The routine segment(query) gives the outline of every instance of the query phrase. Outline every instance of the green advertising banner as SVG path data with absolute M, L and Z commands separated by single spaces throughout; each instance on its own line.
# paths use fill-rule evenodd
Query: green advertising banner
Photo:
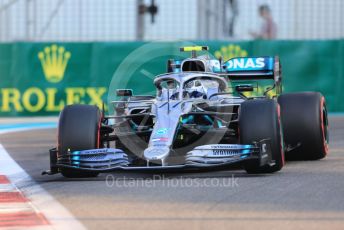
M 332 40 L 330 41 L 255 41 L 239 42 L 217 41 L 171 42 L 119 42 L 107 43 L 103 42 L 87 43 L 12 43 L 0 44 L 0 116 L 18 116 L 57 115 L 65 105 L 77 103 L 94 104 L 101 107 L 103 100 L 108 109 L 109 102 L 115 98 L 115 90 L 119 88 L 132 88 L 135 94 L 142 95 L 146 94 L 155 95 L 155 90 L 152 83 L 155 76 L 166 72 L 166 63 L 169 58 L 177 58 L 186 57 L 191 54 L 179 52 L 179 47 L 187 45 L 206 45 L 211 48 L 207 54 L 217 57 L 222 56 L 224 60 L 237 56 L 280 56 L 282 63 L 284 92 L 305 91 L 320 91 L 325 95 L 330 112 L 344 112 L 344 103 L 340 100 L 344 98 L 344 40 Z

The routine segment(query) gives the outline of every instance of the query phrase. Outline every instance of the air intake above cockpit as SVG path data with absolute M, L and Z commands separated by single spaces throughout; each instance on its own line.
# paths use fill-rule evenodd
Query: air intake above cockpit
M 201 72 L 205 72 L 205 66 L 204 62 L 198 59 L 199 60 L 194 60 L 190 59 L 192 60 L 187 60 L 183 62 L 181 67 L 182 71 L 182 72 L 193 71 Z

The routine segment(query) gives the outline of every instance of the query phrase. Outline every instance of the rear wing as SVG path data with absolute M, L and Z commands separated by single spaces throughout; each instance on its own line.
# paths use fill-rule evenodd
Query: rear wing
M 272 88 L 276 88 L 276 93 L 278 94 L 282 93 L 282 84 L 281 65 L 279 57 L 275 56 L 276 57 L 243 57 L 233 58 L 225 62 L 222 66 L 222 70 L 220 74 L 221 76 L 225 76 L 229 80 L 250 80 L 248 81 L 255 80 L 266 79 L 275 81 Z
M 226 76 L 232 80 L 243 80 L 266 79 L 272 79 L 276 82 L 281 81 L 281 66 L 278 55 L 274 57 L 243 57 L 233 58 L 223 63 L 223 69 L 221 74 Z

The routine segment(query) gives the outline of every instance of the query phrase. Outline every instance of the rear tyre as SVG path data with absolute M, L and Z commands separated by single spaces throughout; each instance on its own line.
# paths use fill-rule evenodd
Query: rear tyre
M 99 110 L 96 106 L 84 105 L 69 105 L 64 108 L 60 115 L 58 129 L 58 154 L 60 155 L 67 154 L 68 150 L 75 151 L 82 150 L 99 148 L 100 142 L 100 130 L 101 114 Z M 73 178 L 96 177 L 99 173 L 89 172 L 84 172 L 78 171 L 71 169 L 62 168 L 61 173 L 64 177 Z
M 248 100 L 241 104 L 239 119 L 239 128 L 240 144 L 250 144 L 265 139 L 270 139 L 271 143 L 272 159 L 276 164 L 272 166 L 267 165 L 260 167 L 259 164 L 259 160 L 252 160 L 245 162 L 244 167 L 247 172 L 256 174 L 259 173 L 272 173 L 281 170 L 284 164 L 283 138 L 279 113 L 279 106 L 276 101 L 268 99 L 258 99 L 254 100 Z
M 281 113 L 285 142 L 290 150 L 286 154 L 286 158 L 289 160 L 316 160 L 324 158 L 328 152 L 329 135 L 328 130 L 327 110 L 324 97 L 319 92 L 304 92 L 302 93 L 292 93 L 279 96 L 278 101 L 281 107 Z

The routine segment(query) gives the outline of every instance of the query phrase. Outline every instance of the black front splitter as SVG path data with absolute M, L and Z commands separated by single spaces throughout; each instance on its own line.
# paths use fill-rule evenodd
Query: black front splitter
M 244 159 L 239 159 L 233 160 L 229 162 L 218 164 L 193 164 L 181 165 L 159 166 L 118 166 L 106 168 L 81 168 L 64 164 L 56 164 L 55 166 L 60 169 L 65 168 L 71 169 L 76 171 L 85 172 L 92 172 L 105 173 L 127 171 L 143 172 L 152 173 L 152 172 L 157 173 L 181 172 L 191 172 L 212 171 L 216 171 L 233 169 L 237 169 L 241 164 L 239 164 L 248 158 Z M 55 174 L 59 172 L 43 171 L 42 175 L 48 174 L 49 175 Z M 249 157 L 252 159 L 256 157 Z

